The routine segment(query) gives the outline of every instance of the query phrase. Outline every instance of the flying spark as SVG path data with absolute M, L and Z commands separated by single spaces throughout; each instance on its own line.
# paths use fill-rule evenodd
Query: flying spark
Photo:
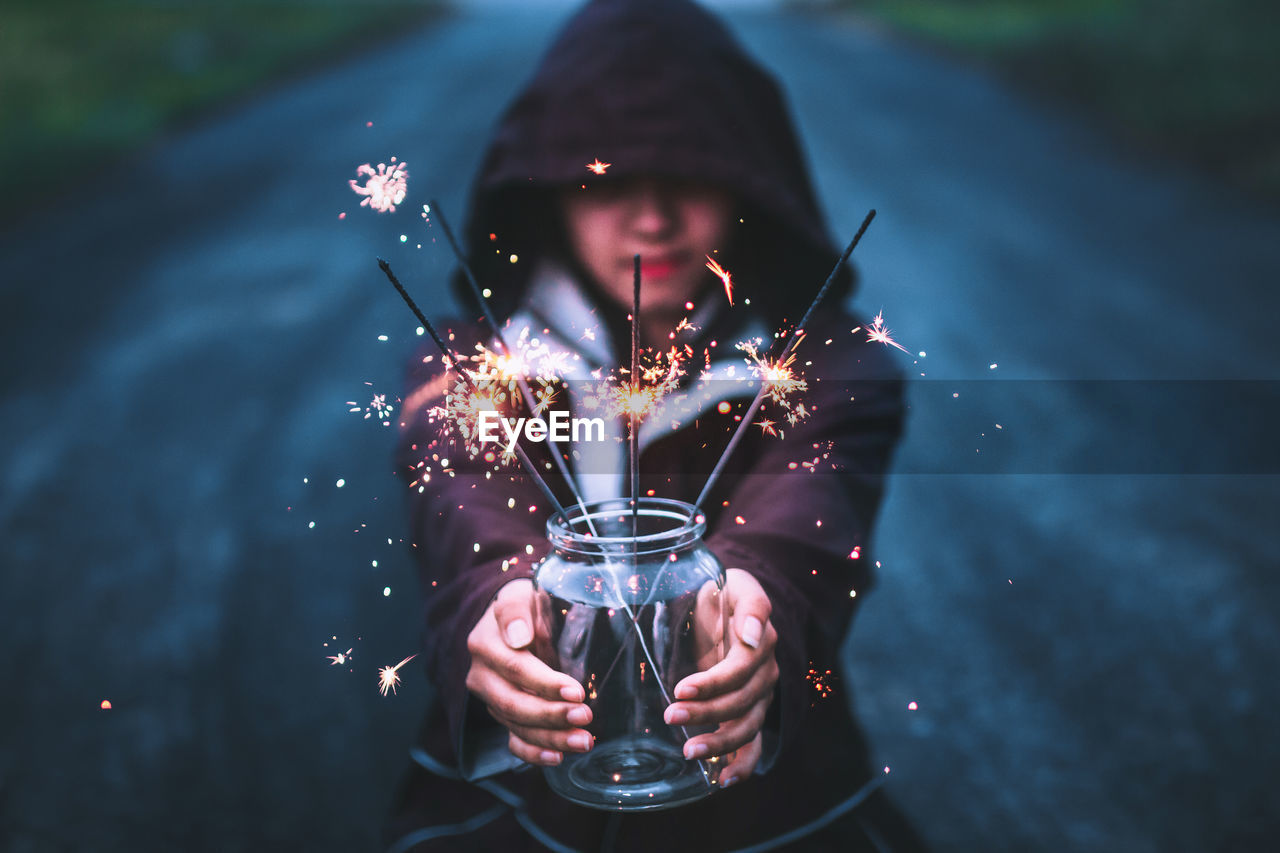
M 353 650 L 350 648 L 344 652 L 340 652 L 339 654 L 331 656 L 325 656 L 331 661 L 331 665 L 342 665 L 347 663 L 351 659 Z
M 586 165 L 586 168 L 597 175 L 604 175 L 606 171 L 612 164 L 602 162 L 596 157 L 593 162 Z
M 909 354 L 908 350 L 893 339 L 890 330 L 884 326 L 882 311 L 875 316 L 871 328 L 867 329 L 868 338 L 868 342 L 877 342 L 895 347 L 900 350 Z
M 390 165 L 378 163 L 376 171 L 368 162 L 357 167 L 357 175 L 368 177 L 362 186 L 357 179 L 351 179 L 349 183 L 353 191 L 366 197 L 359 203 L 378 212 L 394 212 L 397 205 L 403 202 L 406 194 L 409 174 L 405 162 L 396 163 L 396 158 L 392 156 Z
M 733 306 L 733 292 L 732 277 L 730 272 L 722 267 L 718 262 L 709 255 L 706 255 L 708 263 L 704 266 L 720 278 L 723 284 L 729 304 Z
M 400 682 L 400 678 L 397 671 L 416 656 L 416 654 L 407 657 L 394 667 L 390 666 L 384 666 L 379 671 L 379 676 L 380 680 L 379 689 L 381 695 L 385 697 L 389 691 L 394 694 L 397 686 Z

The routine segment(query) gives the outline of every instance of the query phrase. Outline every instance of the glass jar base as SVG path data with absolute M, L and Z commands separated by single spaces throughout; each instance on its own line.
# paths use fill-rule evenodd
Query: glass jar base
M 599 742 L 586 754 L 567 755 L 564 764 L 544 770 L 548 783 L 558 794 L 580 805 L 600 809 L 620 811 L 656 810 L 686 804 L 705 797 L 716 788 L 714 777 L 703 772 L 704 763 L 686 760 L 676 745 L 651 736 L 633 735 Z

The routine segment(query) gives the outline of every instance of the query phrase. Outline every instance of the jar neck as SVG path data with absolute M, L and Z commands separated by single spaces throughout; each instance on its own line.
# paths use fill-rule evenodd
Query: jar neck
M 590 502 L 569 507 L 564 514 L 556 513 L 547 521 L 547 537 L 553 548 L 561 552 L 586 556 L 608 554 L 645 555 L 674 553 L 699 544 L 706 529 L 706 519 L 694 505 L 676 500 L 642 496 L 633 511 L 630 499 L 620 498 Z

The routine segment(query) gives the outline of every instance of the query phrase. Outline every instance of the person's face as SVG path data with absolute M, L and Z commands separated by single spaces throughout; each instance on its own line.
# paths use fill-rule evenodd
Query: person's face
M 596 183 L 563 192 L 561 202 L 569 244 L 579 262 L 608 296 L 629 310 L 633 299 L 633 255 L 641 255 L 642 313 L 678 314 L 702 287 L 714 282 L 714 275 L 705 269 L 706 257 L 725 246 L 734 202 L 726 192 L 703 184 L 655 178 L 632 178 Z

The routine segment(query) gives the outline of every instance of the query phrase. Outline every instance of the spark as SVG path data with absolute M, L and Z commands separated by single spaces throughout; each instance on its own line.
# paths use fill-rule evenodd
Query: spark
M 708 263 L 704 266 L 720 278 L 723 284 L 729 304 L 733 306 L 733 292 L 732 277 L 730 272 L 722 267 L 718 262 L 709 255 L 706 255 Z
M 890 330 L 884 326 L 882 312 L 876 315 L 870 328 L 866 330 L 868 335 L 867 342 L 876 342 L 892 346 L 900 350 L 909 354 L 908 350 L 892 338 Z
M 103 710 L 111 710 L 113 706 L 110 700 L 106 699 L 103 699 L 100 704 L 100 708 Z
M 806 681 L 812 685 L 820 698 L 824 699 L 830 696 L 833 691 L 833 684 L 834 678 L 831 670 L 818 671 L 810 661 L 810 667 L 806 675 Z
M 331 661 L 331 665 L 342 665 L 346 663 L 351 659 L 353 648 L 349 648 L 346 652 L 340 652 L 339 654 L 325 657 Z
M 416 657 L 416 653 L 404 659 L 398 664 L 394 666 L 385 666 L 379 669 L 379 675 L 380 680 L 379 689 L 380 693 L 385 697 L 389 691 L 394 694 L 397 686 L 400 682 L 400 678 L 398 674 L 398 670 L 410 661 Z
M 612 164 L 602 162 L 596 157 L 593 162 L 586 165 L 586 168 L 597 175 L 604 175 L 606 171 Z
M 737 349 L 747 354 L 748 364 L 752 371 L 763 383 L 763 399 L 770 400 L 782 408 L 789 424 L 793 426 L 808 416 L 809 412 L 803 403 L 796 398 L 808 390 L 807 381 L 796 374 L 792 366 L 795 361 L 794 352 L 786 354 L 784 360 L 771 360 L 759 353 L 763 339 L 757 338 L 737 343 Z M 803 333 L 800 333 L 798 342 L 803 339 Z
M 776 437 L 778 434 L 775 428 L 776 422 L 765 417 L 755 423 L 756 426 L 762 429 L 762 435 L 766 434 Z
M 361 407 L 356 401 L 347 401 L 348 410 L 353 413 L 363 413 L 363 419 L 368 420 L 376 414 L 380 422 L 385 426 L 390 425 L 390 417 L 396 408 L 387 402 L 385 394 L 375 394 L 367 406 Z
M 397 163 L 396 158 L 392 157 L 390 166 L 380 162 L 375 170 L 369 163 L 361 164 L 356 170 L 358 177 L 363 176 L 367 178 L 363 185 L 356 179 L 349 180 L 350 187 L 356 193 L 365 197 L 360 204 L 379 212 L 394 212 L 397 205 L 403 202 L 407 189 L 408 169 L 404 162 Z

